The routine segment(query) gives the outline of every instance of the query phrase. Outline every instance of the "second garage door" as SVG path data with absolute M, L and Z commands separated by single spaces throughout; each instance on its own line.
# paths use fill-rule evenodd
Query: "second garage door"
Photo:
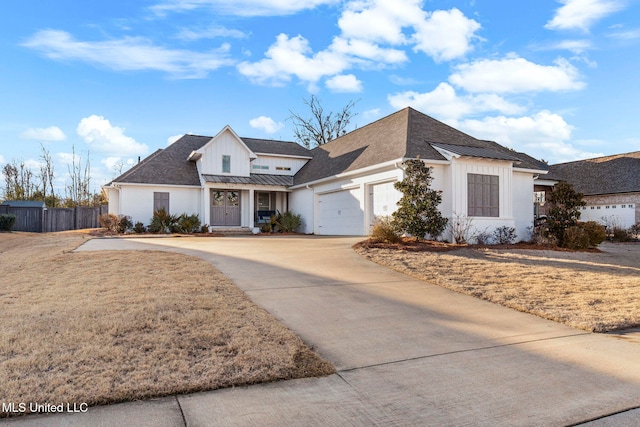
M 316 234 L 324 235 L 363 235 L 364 231 L 364 213 L 359 199 L 360 189 L 345 190 L 318 195 L 318 217 Z

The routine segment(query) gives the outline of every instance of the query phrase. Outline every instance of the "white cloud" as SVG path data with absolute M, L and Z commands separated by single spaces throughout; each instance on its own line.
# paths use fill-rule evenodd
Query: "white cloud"
M 526 153 L 537 158 L 542 158 L 552 163 L 562 162 L 591 157 L 595 157 L 600 153 L 586 152 L 574 147 L 570 142 L 573 127 L 566 122 L 560 115 L 544 110 L 532 115 L 513 118 L 508 118 L 503 116 L 495 117 L 487 117 L 481 120 L 465 120 L 456 124 L 459 128 L 478 138 L 492 140 L 504 145 Z
M 536 50 L 568 50 L 574 53 L 579 54 L 591 49 L 592 45 L 591 41 L 584 39 L 575 39 L 571 40 L 563 40 L 556 42 L 538 45 L 532 45 L 531 47 Z
M 634 30 L 620 31 L 613 32 L 607 35 L 607 37 L 608 37 L 621 40 L 632 40 L 639 39 L 640 37 L 640 29 L 632 29 Z
M 109 154 L 113 156 L 143 155 L 147 153 L 149 149 L 145 144 L 138 143 L 135 139 L 124 134 L 124 129 L 117 126 L 113 126 L 108 120 L 101 116 L 96 115 L 92 115 L 81 120 L 77 128 L 77 134 L 87 142 L 92 150 L 102 153 Z
M 453 87 L 447 83 L 440 83 L 432 92 L 420 93 L 413 91 L 408 91 L 388 96 L 389 104 L 397 109 L 409 106 L 437 117 L 441 120 L 451 122 L 467 115 L 492 111 L 496 111 L 505 114 L 521 114 L 525 108 L 509 102 L 496 94 L 486 94 L 459 96 Z
M 361 92 L 363 88 L 362 86 L 362 82 L 356 78 L 356 76 L 352 74 L 348 74 L 346 75 L 337 75 L 331 78 L 326 81 L 326 85 L 331 91 L 336 92 L 346 93 Z
M 301 80 L 312 83 L 316 82 L 323 77 L 340 73 L 349 66 L 349 61 L 344 55 L 329 51 L 322 51 L 312 55 L 308 40 L 299 35 L 291 38 L 285 34 L 280 34 L 265 54 L 266 58 L 254 63 L 245 62 L 238 64 L 238 71 L 254 82 L 262 84 L 269 84 L 280 85 L 290 81 L 293 75 Z
M 182 40 L 193 41 L 204 39 L 209 39 L 221 37 L 224 38 L 246 38 L 248 35 L 239 30 L 229 29 L 218 26 L 211 26 L 211 27 L 200 29 L 183 28 L 176 37 L 177 38 Z
M 152 11 L 159 16 L 163 16 L 170 12 L 183 12 L 203 8 L 209 9 L 219 14 L 239 16 L 278 16 L 294 14 L 307 9 L 313 9 L 321 5 L 337 3 L 337 0 L 307 0 L 303 1 L 295 0 L 167 0 L 151 7 Z
M 261 116 L 250 120 L 249 123 L 251 127 L 262 131 L 268 134 L 272 134 L 277 132 L 285 126 L 283 122 L 275 122 L 271 117 Z
M 555 30 L 579 29 L 587 32 L 592 25 L 597 21 L 605 17 L 622 9 L 623 7 L 622 3 L 617 0 L 559 0 L 564 5 L 556 10 L 555 14 L 551 20 L 545 25 L 545 28 Z
M 581 90 L 586 85 L 580 79 L 579 71 L 565 59 L 561 58 L 554 61 L 554 65 L 539 65 L 514 55 L 511 55 L 504 59 L 498 60 L 483 59 L 455 67 L 456 72 L 448 78 L 451 83 L 470 92 L 519 93 L 541 91 Z
M 463 56 L 472 50 L 471 40 L 478 37 L 474 33 L 481 28 L 480 24 L 473 20 L 465 17 L 463 13 L 454 8 L 449 11 L 438 10 L 430 14 L 428 18 L 421 22 L 416 27 L 416 32 L 412 38 L 416 42 L 414 50 L 424 52 L 438 62 L 451 60 Z
M 125 37 L 121 39 L 93 42 L 77 41 L 68 32 L 56 30 L 43 30 L 37 32 L 22 45 L 39 51 L 49 58 L 59 60 L 78 60 L 102 66 L 119 71 L 130 71 L 151 70 L 165 72 L 176 78 L 205 78 L 209 72 L 224 66 L 231 66 L 235 62 L 228 58 L 229 44 L 223 44 L 220 48 L 204 53 L 185 50 L 176 50 L 154 45 L 150 40 L 142 37 Z
M 171 145 L 172 144 L 181 138 L 185 134 L 177 134 L 179 135 L 174 135 L 167 138 L 167 146 Z
M 45 128 L 32 128 L 28 129 L 21 134 L 21 137 L 25 139 L 29 139 L 45 141 L 62 141 L 66 139 L 66 136 L 62 130 L 58 127 L 54 126 L 52 126 Z
M 275 43 L 269 47 L 262 60 L 255 62 L 244 61 L 238 65 L 238 71 L 255 83 L 262 84 L 282 85 L 291 81 L 293 77 L 309 84 L 309 89 L 317 89 L 317 82 L 321 79 L 340 75 L 351 69 L 377 69 L 393 67 L 409 61 L 405 48 L 412 45 L 415 51 L 421 51 L 439 61 L 450 60 L 464 55 L 472 49 L 472 42 L 480 25 L 475 21 L 467 18 L 457 9 L 428 12 L 421 9 L 422 0 L 354 0 L 346 2 L 338 23 L 341 31 L 325 49 L 314 53 L 307 39 L 301 35 L 291 36 L 283 33 L 277 36 Z M 326 84 L 333 85 L 334 79 Z

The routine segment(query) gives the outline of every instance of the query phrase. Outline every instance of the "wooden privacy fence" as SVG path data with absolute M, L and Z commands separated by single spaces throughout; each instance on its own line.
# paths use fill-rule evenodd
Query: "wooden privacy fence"
M 13 231 L 40 232 L 51 232 L 100 227 L 98 219 L 100 215 L 108 212 L 108 206 L 104 205 L 96 207 L 54 208 L 26 207 L 19 207 L 0 205 L 0 214 L 12 214 L 16 216 L 16 221 Z

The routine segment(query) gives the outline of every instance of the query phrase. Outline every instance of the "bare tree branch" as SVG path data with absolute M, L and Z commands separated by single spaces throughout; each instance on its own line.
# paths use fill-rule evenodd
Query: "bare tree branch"
M 358 114 L 351 111 L 357 101 L 350 101 L 339 113 L 335 114 L 331 112 L 326 115 L 320 101 L 314 94 L 309 100 L 305 99 L 304 104 L 308 106 L 311 114 L 311 118 L 305 118 L 301 115 L 290 111 L 291 116 L 288 119 L 292 121 L 294 125 L 294 135 L 297 141 L 309 149 L 329 142 L 347 133 L 346 129 L 352 118 Z

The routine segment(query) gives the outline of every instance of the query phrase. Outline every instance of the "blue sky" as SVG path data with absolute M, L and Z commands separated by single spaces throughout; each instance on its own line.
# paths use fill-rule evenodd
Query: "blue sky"
M 0 18 L 0 112 L 0 165 L 14 160 L 24 161 L 36 171 L 42 143 L 53 156 L 60 187 L 64 185 L 72 150 L 90 160 L 94 187 L 98 187 L 116 176 L 117 164 L 129 165 L 187 133 L 214 135 L 228 123 L 241 136 L 293 140 L 290 111 L 307 114 L 302 100 L 316 94 L 327 111 L 338 111 L 351 100 L 357 100 L 352 126 L 362 126 L 409 105 L 478 138 L 489 139 L 552 163 L 640 150 L 640 3 L 636 0 L 419 1 L 415 0 L 229 0 L 57 1 L 5 0 Z

